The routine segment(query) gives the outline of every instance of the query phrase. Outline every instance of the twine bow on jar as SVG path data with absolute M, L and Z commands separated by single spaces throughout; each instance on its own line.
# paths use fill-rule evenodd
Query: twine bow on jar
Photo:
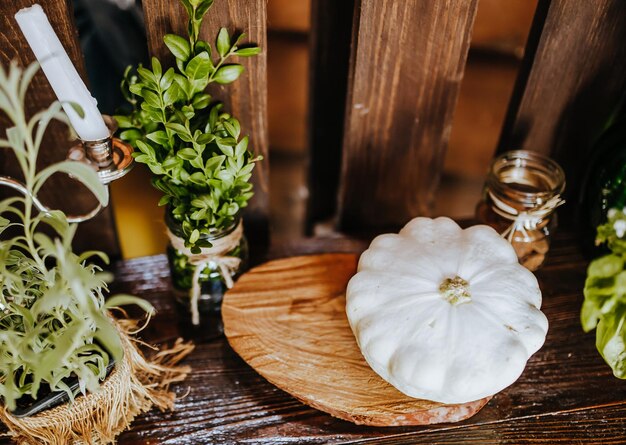
M 192 279 L 192 286 L 190 290 L 190 307 L 193 325 L 199 325 L 200 319 L 198 304 L 201 293 L 200 277 L 203 270 L 211 263 L 215 263 L 218 268 L 227 288 L 232 288 L 234 284 L 233 277 L 239 268 L 242 260 L 238 257 L 225 255 L 239 246 L 243 233 L 243 225 L 241 219 L 234 230 L 223 237 L 211 239 L 212 247 L 201 248 L 200 253 L 194 254 L 190 249 L 186 247 L 183 239 L 175 235 L 168 229 L 167 234 L 170 240 L 172 247 L 180 252 L 188 258 L 188 263 L 194 266 L 194 273 Z
M 512 243 L 515 232 L 519 232 L 523 234 L 525 240 L 529 239 L 528 231 L 537 230 L 540 223 L 547 217 L 554 212 L 554 210 L 565 203 L 565 200 L 558 194 L 543 203 L 538 203 L 538 205 L 532 209 L 520 211 L 507 204 L 495 196 L 496 195 L 489 190 L 489 196 L 494 205 L 493 210 L 500 216 L 512 222 L 505 231 L 501 232 L 502 237 Z

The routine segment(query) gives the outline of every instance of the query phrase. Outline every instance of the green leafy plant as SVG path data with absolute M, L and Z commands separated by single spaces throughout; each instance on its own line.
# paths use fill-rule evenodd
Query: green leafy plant
M 172 218 L 181 226 L 187 247 L 194 253 L 212 245 L 200 235 L 209 235 L 230 227 L 253 194 L 250 178 L 255 164 L 262 157 L 254 157 L 248 148 L 248 136 L 242 136 L 239 120 L 224 111 L 222 103 L 212 103 L 212 97 L 204 91 L 210 83 L 228 84 L 236 80 L 245 69 L 241 64 L 231 62 L 232 56 L 247 57 L 259 54 L 260 48 L 253 46 L 239 47 L 245 33 L 235 38 L 224 28 L 220 29 L 215 42 L 215 58 L 208 42 L 199 40 L 199 31 L 203 19 L 214 0 L 181 0 L 189 16 L 188 38 L 170 34 L 164 36 L 164 42 L 174 57 L 176 66 L 164 71 L 158 59 L 153 57 L 151 69 L 140 66 L 134 72 L 128 68 L 121 88 L 132 109 L 131 114 L 115 116 L 122 131 L 120 136 L 139 150 L 136 161 L 147 165 L 154 175 L 152 184 L 164 194 L 158 205 L 167 205 Z
M 584 291 L 585 298 L 581 312 L 581 323 L 586 333 L 596 328 L 596 347 L 602 356 L 612 369 L 615 376 L 619 378 L 626 378 L 626 226 L 626 210 L 611 209 L 608 213 L 608 221 L 597 228 L 597 236 L 596 240 L 597 244 L 607 243 L 611 253 L 594 260 L 590 264 L 588 268 Z
M 61 211 L 37 213 L 32 200 L 51 175 L 59 172 L 70 174 L 89 188 L 103 205 L 107 205 L 108 193 L 94 170 L 85 164 L 68 161 L 52 165 L 38 172 L 36 167 L 38 151 L 48 124 L 54 119 L 68 122 L 58 102 L 27 120 L 24 108 L 24 100 L 28 85 L 39 67 L 35 63 L 23 71 L 13 62 L 7 72 L 0 65 L 0 109 L 13 124 L 0 139 L 0 147 L 12 151 L 24 175 L 25 196 L 11 197 L 0 202 L 0 309 L 0 395 L 8 409 L 14 409 L 18 398 L 28 394 L 36 399 L 45 386 L 51 391 L 65 390 L 71 398 L 75 397 L 66 382 L 66 378 L 78 378 L 80 392 L 96 391 L 111 359 L 119 360 L 123 354 L 119 333 L 108 313 L 108 309 L 123 304 L 138 304 L 149 312 L 153 308 L 145 301 L 126 295 L 118 295 L 105 302 L 106 276 L 99 267 L 88 263 L 88 258 L 96 256 L 107 262 L 106 256 L 100 252 L 73 253 L 71 244 L 76 228 Z M 44 234 L 41 226 L 48 226 L 53 235 Z M 77 112 L 82 116 L 82 110 L 74 105 Z

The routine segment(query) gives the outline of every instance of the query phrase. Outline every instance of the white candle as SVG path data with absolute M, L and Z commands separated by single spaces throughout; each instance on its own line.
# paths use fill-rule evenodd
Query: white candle
M 82 140 L 91 141 L 107 138 L 110 134 L 97 107 L 97 103 L 83 82 L 53 29 L 40 5 L 36 4 L 31 7 L 22 9 L 15 14 L 15 18 L 57 97 L 59 101 L 63 102 L 63 107 L 75 131 Z M 81 106 L 84 112 L 84 118 L 81 118 L 67 102 L 74 102 Z

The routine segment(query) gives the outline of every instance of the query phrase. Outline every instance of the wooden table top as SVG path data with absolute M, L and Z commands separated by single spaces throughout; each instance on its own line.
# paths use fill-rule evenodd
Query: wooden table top
M 476 416 L 461 423 L 421 427 L 380 428 L 357 426 L 306 406 L 266 381 L 237 356 L 223 337 L 200 343 L 186 361 L 194 368 L 187 380 L 175 388 L 178 395 L 188 394 L 178 401 L 174 413 L 153 411 L 136 419 L 131 429 L 119 437 L 119 444 L 293 444 L 348 443 L 409 444 L 544 444 L 564 443 L 626 444 L 626 382 L 615 378 L 595 349 L 595 334 L 583 334 L 579 320 L 586 263 L 576 246 L 576 237 L 570 233 L 559 233 L 545 265 L 537 274 L 544 295 L 543 308 L 550 322 L 548 337 L 542 349 L 531 358 L 525 371 L 517 382 L 496 396 Z M 112 287 L 113 292 L 129 292 L 146 298 L 156 306 L 158 313 L 141 337 L 152 343 L 172 341 L 182 334 L 183 318 L 171 296 L 166 257 L 161 255 L 124 261 L 117 265 L 116 281 Z M 269 257 L 336 251 L 361 251 L 366 243 L 331 239 L 306 241 L 271 251 Z M 8 439 L 0 439 L 1 444 L 9 443 Z

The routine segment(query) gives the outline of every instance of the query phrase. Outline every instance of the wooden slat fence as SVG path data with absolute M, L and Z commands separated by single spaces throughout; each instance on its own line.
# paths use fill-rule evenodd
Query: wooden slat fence
M 339 230 L 357 231 L 397 227 L 416 215 L 429 215 L 438 185 L 470 42 L 478 0 L 445 0 L 434 2 L 419 0 L 313 0 L 310 124 L 310 173 L 309 228 L 316 222 L 334 217 Z M 575 195 L 592 142 L 626 87 L 626 3 L 619 0 L 540 0 L 519 76 L 498 149 L 525 148 L 551 154 L 565 166 L 570 186 L 569 195 Z M 246 31 L 249 40 L 265 49 L 261 56 L 242 60 L 247 72 L 236 84 L 212 88 L 211 93 L 238 116 L 251 139 L 251 148 L 266 157 L 254 177 L 257 193 L 248 211 L 249 233 L 258 240 L 267 238 L 269 193 L 267 111 L 267 17 L 265 0 L 217 0 L 202 32 L 202 37 L 212 42 L 220 25 L 232 31 Z M 184 33 L 186 14 L 175 0 L 143 0 L 150 53 L 163 57 L 167 51 L 161 39 L 166 32 Z M 13 19 L 13 13 L 33 0 L 18 0 L 0 5 L 0 63 L 7 64 L 13 57 L 26 65 L 33 57 Z M 69 0 L 39 0 L 79 69 L 84 72 Z M 119 253 L 111 211 L 107 210 L 97 220 L 82 228 L 81 240 L 89 239 L 89 245 L 115 254 Z M 77 193 L 73 182 L 57 177 L 44 198 L 51 205 L 67 208 L 68 196 L 82 206 L 92 202 L 87 193 Z M 29 101 L 33 110 L 47 105 L 55 98 L 42 75 L 38 75 Z M 57 129 L 48 140 L 41 162 L 45 164 L 64 157 L 66 144 Z M 0 158 L 3 173 L 12 172 L 11 159 Z

